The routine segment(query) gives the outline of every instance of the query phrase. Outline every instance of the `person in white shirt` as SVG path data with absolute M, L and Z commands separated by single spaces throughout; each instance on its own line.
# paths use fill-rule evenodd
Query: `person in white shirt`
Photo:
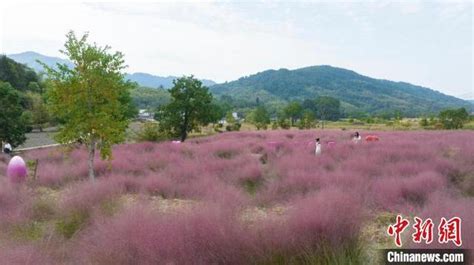
M 10 143 L 6 142 L 6 143 L 3 150 L 5 152 L 3 153 L 10 154 L 11 154 L 12 151 L 12 147 Z
M 358 143 L 361 139 L 361 134 L 360 136 L 359 132 L 356 131 L 352 138 L 352 139 L 354 143 Z
M 315 155 L 321 155 L 321 146 L 320 139 L 318 138 L 316 138 L 315 149 Z

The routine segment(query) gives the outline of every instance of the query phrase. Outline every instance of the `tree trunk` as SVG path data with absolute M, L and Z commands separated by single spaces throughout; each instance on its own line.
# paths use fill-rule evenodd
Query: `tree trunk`
M 89 179 L 93 182 L 95 181 L 94 164 L 95 152 L 96 144 L 94 140 L 91 141 L 93 142 L 89 143 L 88 148 L 89 155 L 88 162 L 89 175 Z
M 181 142 L 184 142 L 187 137 L 187 135 L 186 131 L 184 131 L 181 136 Z
M 186 112 L 185 114 L 183 124 L 181 131 L 181 142 L 184 142 L 187 137 L 188 118 L 188 116 Z
M 321 115 L 322 127 L 323 130 L 324 128 L 325 115 L 323 115 L 325 114 Z

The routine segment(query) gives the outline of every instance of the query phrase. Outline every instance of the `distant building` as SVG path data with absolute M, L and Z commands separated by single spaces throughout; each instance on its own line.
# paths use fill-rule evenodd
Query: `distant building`
M 141 120 L 153 120 L 154 118 L 154 117 L 153 113 L 152 113 L 145 109 L 140 109 L 138 115 L 138 119 Z
M 239 118 L 239 116 L 237 112 L 232 112 L 232 117 L 238 122 L 242 121 L 241 120 L 241 118 Z M 224 125 L 226 125 L 228 123 L 226 119 L 225 118 L 221 119 L 218 123 Z

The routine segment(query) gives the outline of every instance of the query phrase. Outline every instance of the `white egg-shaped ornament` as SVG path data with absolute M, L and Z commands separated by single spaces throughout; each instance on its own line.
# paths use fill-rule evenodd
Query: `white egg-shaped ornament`
M 19 156 L 14 156 L 9 162 L 7 169 L 7 175 L 9 179 L 12 183 L 21 183 L 25 181 L 27 176 L 27 168 L 24 160 Z

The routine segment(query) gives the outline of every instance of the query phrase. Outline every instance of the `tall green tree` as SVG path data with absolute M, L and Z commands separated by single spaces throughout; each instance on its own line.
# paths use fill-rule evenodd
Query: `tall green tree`
M 314 127 L 315 123 L 315 116 L 313 112 L 311 110 L 307 109 L 303 111 L 303 114 L 299 124 L 301 129 L 309 129 Z
M 445 129 L 459 129 L 463 128 L 465 122 L 466 123 L 469 119 L 469 114 L 465 108 L 460 108 L 458 109 L 448 109 L 441 111 L 439 115 L 439 119 Z
M 1 108 L 0 115 L 0 141 L 5 141 L 9 142 L 13 146 L 17 146 L 23 143 L 26 139 L 25 135 L 26 127 L 22 118 L 23 109 L 21 103 L 21 98 L 18 92 L 8 83 L 2 82 L 0 80 L 0 104 Z
M 67 65 L 59 65 L 57 70 L 42 63 L 43 67 L 47 70 L 47 75 L 51 83 L 51 87 L 48 91 L 48 102 L 52 114 L 61 121 L 60 131 L 56 136 L 57 141 L 64 144 L 69 144 L 79 140 L 87 146 L 88 152 L 88 160 L 89 176 L 90 180 L 95 180 L 94 163 L 95 154 L 98 149 L 102 159 L 110 159 L 112 155 L 112 145 L 125 141 L 125 131 L 128 125 L 128 117 L 130 109 L 129 92 L 135 85 L 125 80 L 123 70 L 125 66 L 122 53 L 118 52 L 111 53 L 108 46 L 102 47 L 87 42 L 88 33 L 79 38 L 71 31 L 66 36 L 65 49 L 60 51 L 75 65 L 71 70 Z
M 236 119 L 234 117 L 232 112 L 227 112 L 226 117 L 225 115 L 226 123 L 231 124 L 232 124 L 236 123 Z
M 306 99 L 302 102 L 302 106 L 303 110 L 308 110 L 312 112 L 316 115 L 317 112 L 317 108 L 316 103 L 314 99 Z
M 211 120 L 220 115 L 213 115 L 214 110 L 212 103 L 213 98 L 207 87 L 203 86 L 202 82 L 192 76 L 186 77 L 179 78 L 173 81 L 174 86 L 170 89 L 171 99 L 170 103 L 161 108 L 157 116 L 159 120 L 161 129 L 173 137 L 180 137 L 181 141 L 185 141 L 189 133 L 200 126 L 206 125 L 213 121 Z
M 316 106 L 317 110 L 317 118 L 318 118 L 322 121 L 323 127 L 324 129 L 324 121 L 327 120 L 335 120 L 339 119 L 341 115 L 340 108 L 340 101 L 337 99 L 332 97 L 326 96 L 322 96 L 315 99 Z
M 209 107 L 208 123 L 216 123 L 220 120 L 225 117 L 226 113 L 224 108 L 223 107 L 223 106 L 213 99 Z
M 270 125 L 270 117 L 268 112 L 264 105 L 260 105 L 254 110 L 250 113 L 250 121 L 256 126 L 257 130 L 263 129 L 266 130 L 268 125 L 269 123 Z
M 288 104 L 284 109 L 284 112 L 286 116 L 290 119 L 290 123 L 292 127 L 296 121 L 301 118 L 303 111 L 302 105 L 297 101 L 293 101 L 289 103 Z
M 33 126 L 38 128 L 41 131 L 43 131 L 43 128 L 46 123 L 50 121 L 49 114 L 45 103 L 43 98 L 41 94 L 29 92 L 26 93 L 30 105 L 28 109 L 31 113 L 31 121 Z

